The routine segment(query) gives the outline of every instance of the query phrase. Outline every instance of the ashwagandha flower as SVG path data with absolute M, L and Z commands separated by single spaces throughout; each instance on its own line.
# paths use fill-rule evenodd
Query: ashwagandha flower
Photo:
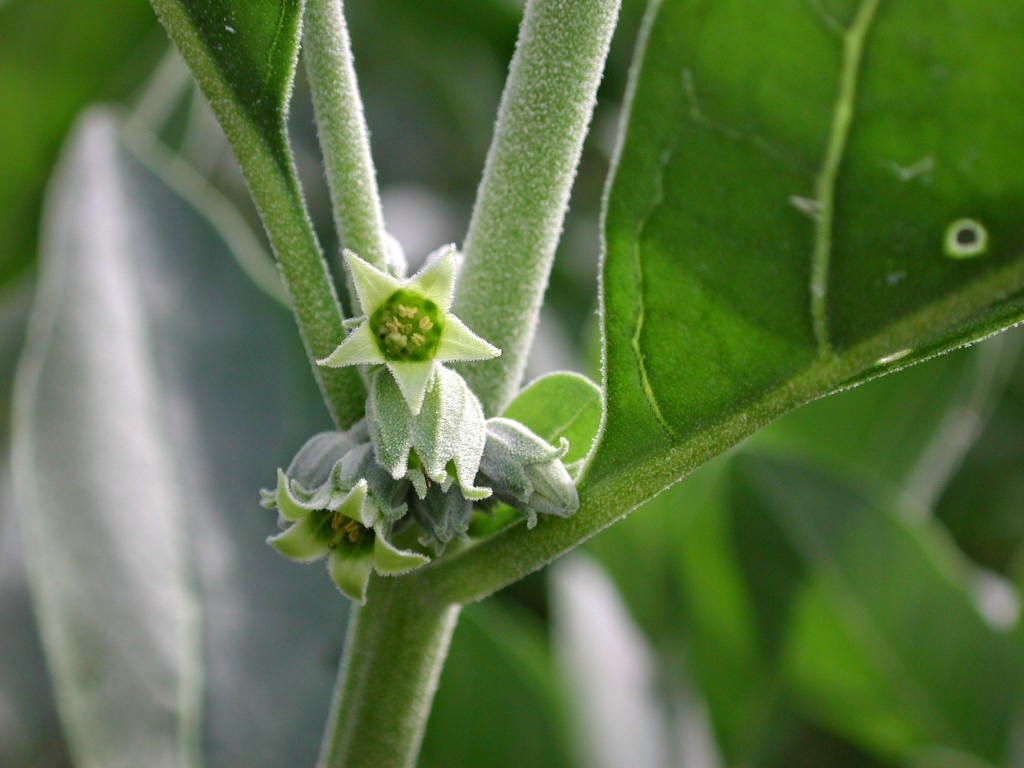
M 401 391 L 383 369 L 371 376 L 367 406 L 367 421 L 377 460 L 395 479 L 406 478 L 412 483 L 418 497 L 423 500 L 431 483 L 441 484 L 446 492 L 453 479 L 458 479 L 459 492 L 468 500 L 481 500 L 491 495 L 490 488 L 474 486 L 486 437 L 485 417 L 479 401 L 462 378 L 455 372 L 439 364 L 432 374 L 420 411 L 414 414 L 403 406 Z
M 454 297 L 456 262 L 454 246 L 448 246 L 411 278 L 400 280 L 374 267 L 349 250 L 344 253 L 364 317 L 333 352 L 317 364 L 330 367 L 353 365 L 385 364 L 396 382 L 409 409 L 414 414 L 419 414 L 427 388 L 438 362 L 487 359 L 500 355 L 500 350 L 470 331 L 450 310 Z
M 406 504 L 401 501 L 409 486 L 395 481 L 375 463 L 371 445 L 358 440 L 366 434 L 362 429 L 347 433 L 332 432 L 315 435 L 301 449 L 286 472 L 279 470 L 276 490 L 263 492 L 263 506 L 276 509 L 287 528 L 266 541 L 282 554 L 300 562 L 313 562 L 326 556 L 329 574 L 340 591 L 358 603 L 364 603 L 371 570 L 386 575 L 398 575 L 414 569 L 430 561 L 426 555 L 397 548 L 388 540 L 394 521 L 406 514 Z
M 527 515 L 527 525 L 531 528 L 536 525 L 538 513 L 566 517 L 571 515 L 579 508 L 579 498 L 574 482 L 561 459 L 570 447 L 564 437 L 556 448 L 517 421 L 499 417 L 486 420 L 486 441 L 479 467 L 479 479 L 493 489 L 494 495 Z

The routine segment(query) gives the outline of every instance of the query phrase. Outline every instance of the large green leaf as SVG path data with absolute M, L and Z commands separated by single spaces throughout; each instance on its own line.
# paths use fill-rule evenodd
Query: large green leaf
M 230 257 L 226 240 L 162 177 L 123 144 L 114 118 L 96 111 L 83 118 L 52 187 L 47 212 L 42 283 L 16 393 L 15 482 L 29 573 L 61 711 L 73 752 L 82 765 L 276 765 L 313 762 L 348 608 L 319 568 L 303 569 L 277 556 L 262 540 L 274 529 L 272 517 L 257 506 L 259 486 L 272 484 L 274 467 L 283 465 L 308 433 L 325 426 L 317 399 L 304 375 L 291 324 L 278 306 L 248 282 Z
M 1014 74 L 1024 33 L 1024 6 L 999 0 L 931 2 L 848 2 L 663 0 L 652 5 L 639 55 L 629 114 L 606 210 L 607 255 L 603 271 L 608 415 L 603 440 L 589 476 L 592 485 L 644 465 L 652 490 L 794 406 L 844 386 L 982 336 L 1020 320 L 1024 306 L 1024 154 L 1024 125 L 1015 106 L 1024 101 L 1024 82 Z M 953 221 L 975 219 L 987 232 L 987 250 L 974 258 L 950 258 L 945 240 Z

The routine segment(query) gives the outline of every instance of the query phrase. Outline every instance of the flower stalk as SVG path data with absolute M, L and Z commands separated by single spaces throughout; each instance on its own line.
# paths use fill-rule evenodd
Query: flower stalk
M 381 269 L 385 268 L 387 247 L 383 217 L 362 103 L 354 69 L 349 36 L 340 0 L 307 0 L 304 21 L 304 58 L 312 96 L 336 229 L 344 246 L 358 253 L 371 264 Z
M 503 351 L 501 359 L 486 367 L 460 366 L 459 370 L 480 398 L 487 415 L 497 415 L 517 392 L 535 329 L 597 92 L 620 4 L 619 0 L 529 0 L 499 111 L 497 123 L 464 246 L 465 260 L 455 307 L 459 317 Z

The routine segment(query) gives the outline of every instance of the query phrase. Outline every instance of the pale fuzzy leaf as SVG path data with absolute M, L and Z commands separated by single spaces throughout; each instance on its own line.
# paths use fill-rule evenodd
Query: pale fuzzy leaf
M 274 522 L 258 505 L 255 491 L 307 435 L 324 428 L 325 416 L 312 388 L 290 372 L 299 358 L 291 320 L 241 275 L 220 235 L 160 177 L 159 160 L 146 157 L 146 165 L 122 148 L 111 116 L 95 112 L 84 118 L 49 195 L 43 281 L 31 346 L 18 381 L 18 492 L 35 597 L 66 728 L 80 764 L 97 766 L 190 765 L 197 756 L 176 754 L 197 744 L 173 719 L 195 720 L 200 691 L 174 659 L 190 647 L 202 652 L 208 687 L 202 698 L 204 764 L 272 768 L 292 761 L 313 763 L 347 608 L 327 579 L 280 557 L 263 543 Z M 184 578 L 198 593 L 189 605 L 174 607 Z M 186 630 L 198 598 L 202 608 L 201 637 Z
M 126 768 L 137 765 L 188 765 L 197 763 L 200 655 L 196 598 L 188 565 L 184 510 L 187 504 L 161 417 L 162 394 L 145 332 L 145 305 L 135 286 L 147 232 L 124 214 L 130 192 L 118 170 L 123 162 L 112 117 L 94 112 L 81 121 L 72 150 L 65 156 L 48 207 L 42 281 L 16 395 L 15 483 L 36 606 L 57 685 L 59 705 L 74 753 L 83 764 Z

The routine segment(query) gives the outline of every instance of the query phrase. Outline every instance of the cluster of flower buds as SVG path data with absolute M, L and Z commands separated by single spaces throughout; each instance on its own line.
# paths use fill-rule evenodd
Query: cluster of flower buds
M 579 505 L 574 483 L 561 460 L 569 445 L 552 446 L 516 421 L 502 418 L 485 419 L 481 404 L 462 377 L 442 363 L 493 358 L 501 351 L 469 330 L 451 311 L 457 267 L 454 246 L 434 253 L 420 272 L 406 280 L 398 279 L 346 251 L 346 261 L 363 314 L 334 352 L 318 364 L 331 367 L 365 366 L 369 391 L 365 419 L 349 431 L 315 434 L 300 450 L 286 471 L 279 471 L 276 490 L 263 492 L 263 505 L 277 510 L 283 531 L 267 541 L 284 555 L 306 563 L 326 556 L 330 574 L 342 593 L 362 603 L 371 571 L 393 576 L 423 565 L 453 539 L 467 534 L 476 502 L 501 500 L 525 513 L 532 528 L 539 514 L 570 516 Z M 400 537 L 406 549 L 393 543 Z

